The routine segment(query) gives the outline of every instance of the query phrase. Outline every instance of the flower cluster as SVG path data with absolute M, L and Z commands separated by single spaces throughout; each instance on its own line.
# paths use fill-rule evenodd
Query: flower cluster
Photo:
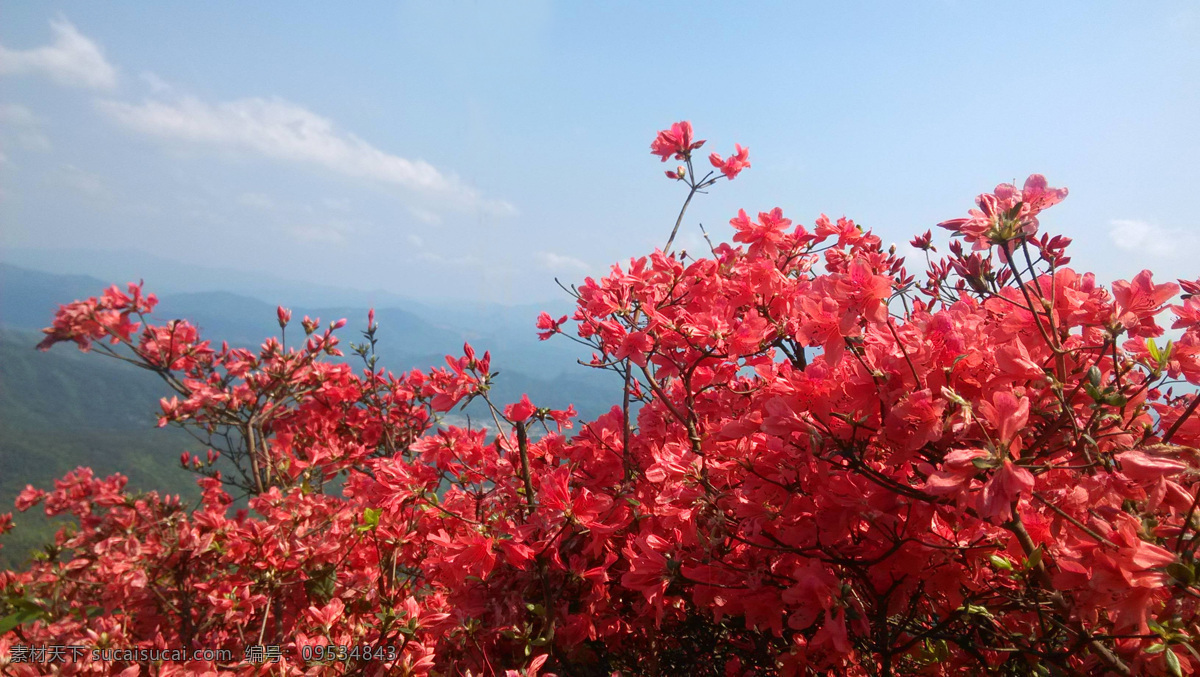
M 1067 188 L 1050 188 L 1044 176 L 1036 174 L 1027 178 L 1022 189 L 1018 190 L 1011 184 L 999 184 L 992 194 L 980 194 L 976 201 L 978 208 L 970 210 L 968 217 L 948 220 L 937 225 L 962 236 L 965 241 L 973 244 L 975 249 L 985 249 L 993 245 L 1005 245 L 1017 239 L 1031 236 L 1036 233 L 1039 225 L 1037 215 L 1042 211 L 1062 201 L 1067 195 Z
M 271 338 L 257 352 L 209 344 L 186 322 L 152 323 L 153 298 L 136 287 L 62 307 L 43 345 L 70 340 L 152 368 L 176 391 L 161 419 L 232 443 L 183 464 L 199 474 L 204 499 L 194 508 L 155 494 L 130 495 L 119 477 L 100 479 L 81 468 L 45 492 L 29 487 L 16 505 L 77 518 L 26 571 L 0 572 L 0 617 L 19 615 L 0 643 L 58 643 L 107 648 L 240 647 L 257 641 L 285 647 L 280 664 L 165 664 L 158 674 L 654 675 L 1111 674 L 1183 675 L 1197 672 L 1200 439 L 1199 397 L 1166 389 L 1168 381 L 1200 384 L 1200 280 L 1156 284 L 1150 271 L 1106 288 L 1066 265 L 1066 238 L 1036 237 L 1041 213 L 1067 195 L 1035 174 L 1019 191 L 1007 184 L 979 198 L 969 217 L 943 223 L 956 237 L 919 283 L 881 238 L 843 217 L 798 224 L 777 209 L 731 219 L 732 243 L 717 243 L 704 259 L 658 250 L 578 286 L 573 332 L 594 351 L 592 366 L 617 373 L 614 408 L 591 422 L 530 402 L 492 403 L 490 356 L 467 347 L 444 368 L 395 376 L 376 366 L 374 319 L 355 351 L 365 362 L 360 372 L 340 361 L 336 328 L 305 317 L 302 347 Z M 314 662 L 305 646 L 395 646 L 395 655 L 382 661 Z M 658 135 L 651 152 L 690 161 L 692 125 L 681 122 Z M 470 400 L 482 400 L 492 414 L 489 427 L 444 425 L 437 415 Z M 749 164 L 740 145 L 734 157 L 709 159 L 729 179 Z M 541 339 L 563 334 L 568 319 L 542 314 L 536 322 Z M 1183 337 L 1159 346 L 1161 316 L 1170 310 Z M 109 674 L 140 666 L 82 662 L 76 674 Z M 249 511 L 231 509 L 230 486 L 250 494 Z M 34 667 L 9 664 L 13 675 L 38 674 Z M 913 245 L 934 252 L 930 232 Z M 292 317 L 278 310 L 283 337 Z M 715 179 L 690 180 L 693 192 Z

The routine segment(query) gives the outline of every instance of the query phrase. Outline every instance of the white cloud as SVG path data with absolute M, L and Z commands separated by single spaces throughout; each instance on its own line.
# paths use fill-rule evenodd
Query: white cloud
M 18 140 L 23 147 L 29 150 L 36 151 L 47 151 L 51 149 L 52 145 L 49 139 L 44 135 L 39 132 L 31 131 L 19 135 Z
M 0 123 L 14 126 L 27 127 L 37 126 L 41 120 L 31 111 L 27 108 L 18 104 L 0 104 Z
M 306 225 L 294 226 L 289 229 L 292 235 L 300 242 L 322 244 L 334 244 L 339 245 L 344 243 L 346 239 L 345 234 L 346 228 L 341 224 L 334 223 L 325 225 Z
M 440 216 L 432 211 L 410 206 L 408 210 L 414 217 L 423 223 L 430 225 L 439 225 L 442 220 Z
M 276 205 L 274 200 L 270 196 L 260 193 L 244 193 L 239 197 L 238 201 L 241 205 L 264 210 L 270 210 L 274 209 Z
M 1163 227 L 1143 220 L 1114 220 L 1110 222 L 1109 236 L 1114 245 L 1121 249 L 1164 258 L 1173 258 L 1195 252 L 1200 242 L 1188 229 Z
M 422 252 L 416 257 L 421 261 L 442 266 L 459 267 L 472 265 L 476 263 L 476 258 L 471 255 L 466 255 L 458 257 L 445 257 L 432 252 Z
M 83 35 L 69 22 L 64 19 L 55 19 L 50 24 L 54 39 L 50 45 L 26 50 L 12 50 L 0 45 L 0 75 L 19 74 L 42 74 L 63 85 L 99 89 L 115 87 L 117 80 L 117 71 L 105 58 L 101 49 L 92 41 Z
M 98 102 L 100 109 L 118 122 L 142 134 L 253 153 L 276 159 L 319 166 L 344 175 L 404 188 L 448 206 L 479 208 L 496 215 L 513 215 L 516 210 L 507 202 L 482 199 L 476 190 L 464 184 L 455 175 L 443 173 L 425 161 L 406 159 L 381 150 L 352 134 L 337 128 L 332 121 L 295 104 L 279 99 L 251 98 L 213 104 L 188 96 L 173 101 L 147 100 L 140 104 L 111 101 Z
M 3 131 L 13 133 L 17 143 L 28 150 L 41 151 L 49 150 L 52 146 L 49 140 L 39 129 L 42 120 L 27 108 L 18 104 L 0 104 L 0 124 L 8 128 Z
M 171 84 L 153 72 L 149 71 L 145 71 L 139 74 L 139 78 L 148 85 L 153 92 L 161 94 L 173 92 L 174 88 Z
M 62 166 L 55 176 L 57 182 L 93 199 L 102 199 L 112 197 L 106 185 L 98 175 L 83 170 L 73 164 L 67 164 Z
M 589 269 L 589 265 L 579 259 L 570 256 L 562 255 L 550 252 L 537 252 L 535 257 L 543 268 L 550 270 L 574 270 L 585 271 Z

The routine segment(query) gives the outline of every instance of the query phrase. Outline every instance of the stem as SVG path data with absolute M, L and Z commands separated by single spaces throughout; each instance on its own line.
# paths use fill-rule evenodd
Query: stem
M 539 576 L 542 588 L 543 604 L 546 622 L 542 635 L 547 641 L 547 647 L 552 656 L 554 652 L 553 638 L 555 634 L 556 616 L 553 594 L 549 582 L 547 561 L 544 555 L 539 554 L 537 558 Z M 535 508 L 534 493 L 528 456 L 528 440 L 525 422 L 517 422 L 516 428 L 518 448 L 521 464 L 523 481 L 526 493 L 526 502 L 531 515 Z
M 1161 443 L 1167 444 L 1183 423 L 1188 418 L 1193 414 L 1200 402 L 1200 394 L 1196 394 L 1193 398 L 1187 409 L 1183 413 L 1174 423 L 1164 436 Z
M 680 211 L 673 229 L 663 251 L 664 255 L 669 253 L 673 242 L 679 229 L 687 209 L 693 197 L 702 188 L 712 185 L 717 179 L 708 180 L 712 173 L 711 172 L 698 182 L 695 181 L 692 163 L 690 154 L 686 160 L 690 190 L 688 195 Z
M 251 424 L 245 424 L 243 427 L 243 434 L 247 442 L 248 448 L 248 453 L 251 464 L 251 469 L 257 494 L 262 494 L 265 490 L 262 477 L 262 472 L 260 468 L 253 430 Z
M 1115 654 L 1097 638 L 1092 636 L 1078 620 L 1074 629 L 1109 670 L 1125 677 L 1131 677 L 1133 674 L 1130 668 Z M 1034 573 L 1041 588 L 1050 594 L 1051 601 L 1063 615 L 1064 620 L 1070 619 L 1072 615 L 1070 607 L 1063 595 L 1054 588 L 1053 583 L 1045 566 L 1045 558 L 1037 563 Z M 1037 548 L 1024 526 L 1014 504 L 1012 513 L 1014 518 L 1005 525 L 1016 537 L 1027 557 L 1031 556 Z
M 523 482 L 526 493 L 526 501 L 531 513 L 535 507 L 534 498 L 534 490 L 531 479 L 531 474 L 528 457 L 528 440 L 526 428 L 524 422 L 517 422 L 516 428 L 518 447 L 518 451 L 521 464 Z
M 1063 358 L 1063 351 L 1057 341 L 1053 340 L 1042 324 L 1040 314 L 1022 279 L 1020 272 L 1013 259 L 1011 253 L 1006 251 L 1003 256 L 1013 274 L 1018 288 L 1022 294 L 1034 319 L 1036 327 L 1044 340 L 1054 355 L 1056 363 L 1056 377 L 1062 383 L 1065 379 L 1065 366 Z M 1053 331 L 1052 310 L 1046 310 L 1051 331 Z M 1036 276 L 1032 283 L 1037 287 Z
M 669 253 L 672 245 L 685 213 L 692 199 L 697 191 L 696 187 L 692 186 L 688 196 L 683 205 L 673 229 L 667 242 L 664 248 L 664 254 Z
M 623 392 L 622 414 L 623 418 L 623 431 L 622 461 L 624 466 L 625 480 L 633 479 L 633 466 L 630 451 L 631 428 L 630 421 L 630 405 L 632 373 L 632 363 L 627 359 L 625 363 L 625 376 Z

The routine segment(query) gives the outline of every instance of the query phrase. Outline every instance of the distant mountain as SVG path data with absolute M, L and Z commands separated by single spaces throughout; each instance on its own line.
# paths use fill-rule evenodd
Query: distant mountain
M 58 306 L 73 300 L 97 295 L 109 284 L 93 277 L 81 275 L 63 275 L 19 268 L 8 264 L 0 263 L 0 325 L 15 328 L 38 329 L 49 325 Z
M 404 296 L 380 290 L 358 290 L 319 285 L 300 279 L 288 279 L 268 274 L 216 267 L 165 258 L 134 249 L 93 250 L 89 249 L 72 249 L 2 248 L 0 252 L 0 262 L 22 268 L 69 276 L 83 274 L 113 283 L 123 284 L 130 281 L 145 280 L 149 289 L 161 295 L 178 293 L 233 290 L 271 304 L 318 306 L 406 306 L 412 301 Z
M 59 275 L 0 263 L 0 469 L 0 512 L 8 511 L 16 494 L 27 484 L 45 487 L 76 466 L 87 465 L 103 475 L 119 471 L 129 476 L 133 487 L 194 496 L 194 477 L 176 467 L 180 450 L 203 451 L 179 430 L 153 428 L 158 399 L 170 392 L 153 374 L 63 345 L 43 354 L 33 349 L 42 336 L 36 330 L 49 324 L 59 304 L 100 294 L 111 282 L 83 275 Z M 518 400 L 524 392 L 538 405 L 562 408 L 573 403 L 585 420 L 603 413 L 615 402 L 621 386 L 614 376 L 578 365 L 576 359 L 583 356 L 577 345 L 561 337 L 543 343 L 536 338 L 537 306 L 511 307 L 429 306 L 410 302 L 410 307 L 382 307 L 377 310 L 381 364 L 395 372 L 444 365 L 444 355 L 461 355 L 463 341 L 493 353 L 493 366 L 501 373 L 491 393 L 498 405 Z M 154 315 L 158 319 L 186 318 L 199 326 L 204 338 L 252 347 L 279 333 L 274 303 L 226 291 L 164 293 Z M 294 319 L 286 338 L 290 342 L 302 339 L 298 320 L 306 314 L 326 322 L 345 317 L 349 325 L 340 332 L 345 349 L 365 327 L 367 307 L 350 305 L 293 307 Z M 51 533 L 49 523 L 37 516 L 19 515 L 16 522 L 26 525 L 2 540 L 0 565 L 19 559 Z M 488 418 L 482 403 L 473 404 L 465 413 L 480 421 Z M 553 312 L 564 315 L 570 309 L 563 303 Z
M 570 340 L 538 341 L 535 325 L 538 314 L 544 310 L 558 317 L 573 312 L 569 299 L 553 303 L 504 306 L 461 302 L 432 305 L 389 295 L 386 304 L 375 304 L 382 356 L 395 368 L 430 365 L 429 355 L 436 355 L 435 363 L 441 364 L 443 354 L 459 354 L 465 341 L 482 350 L 491 350 L 499 367 L 554 379 L 561 374 L 580 375 L 577 359 L 591 357 Z M 173 291 L 147 284 L 146 289 L 159 295 L 160 303 L 155 315 L 161 318 L 185 318 L 200 326 L 205 336 L 239 345 L 258 346 L 264 338 L 279 334 L 274 311 L 277 301 L 246 293 L 231 279 L 225 290 Z M 0 263 L 0 326 L 37 330 L 49 324 L 58 305 L 97 294 L 113 283 L 123 286 L 133 276 L 125 275 L 104 279 L 82 275 L 66 275 L 30 269 L 8 263 Z M 307 315 L 327 321 L 346 318 L 350 324 L 341 335 L 344 341 L 358 340 L 370 306 L 359 298 L 369 293 L 340 290 L 341 301 L 324 305 L 287 304 L 297 319 Z M 338 295 L 327 288 L 318 295 L 332 300 Z

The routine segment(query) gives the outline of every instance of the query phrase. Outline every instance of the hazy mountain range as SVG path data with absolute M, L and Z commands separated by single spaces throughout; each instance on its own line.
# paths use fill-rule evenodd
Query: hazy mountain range
M 0 469 L 0 512 L 8 512 L 16 495 L 27 483 L 49 489 L 53 481 L 80 464 L 104 474 L 121 471 L 135 488 L 194 495 L 194 477 L 177 467 L 180 450 L 204 451 L 180 430 L 154 428 L 158 399 L 169 391 L 154 375 L 63 344 L 44 354 L 33 348 L 42 336 L 36 330 L 49 325 L 59 304 L 100 294 L 105 287 L 135 279 L 119 256 L 98 254 L 87 272 L 98 271 L 96 276 L 33 269 L 38 263 L 52 269 L 51 261 L 30 260 L 27 267 L 0 262 Z M 345 343 L 359 340 L 369 304 L 375 305 L 382 365 L 395 372 L 444 364 L 444 355 L 461 355 L 463 341 L 493 353 L 493 368 L 501 373 L 492 392 L 498 402 L 514 401 L 526 392 L 537 405 L 560 407 L 573 403 L 583 417 L 595 417 L 616 402 L 621 385 L 613 375 L 579 365 L 576 360 L 591 355 L 564 337 L 539 342 L 534 323 L 541 309 L 559 315 L 571 313 L 570 299 L 540 306 L 487 306 L 456 302 L 427 305 L 389 293 L 310 287 L 297 282 L 150 260 L 145 266 L 146 290 L 160 295 L 156 319 L 187 318 L 198 326 L 204 338 L 253 348 L 279 331 L 275 316 L 276 297 L 292 307 L 295 321 L 306 315 L 329 321 L 345 317 L 349 324 L 338 333 Z M 2 539 L 0 566 L 24 560 L 30 548 L 48 540 L 53 529 L 42 516 L 16 513 L 17 530 Z

